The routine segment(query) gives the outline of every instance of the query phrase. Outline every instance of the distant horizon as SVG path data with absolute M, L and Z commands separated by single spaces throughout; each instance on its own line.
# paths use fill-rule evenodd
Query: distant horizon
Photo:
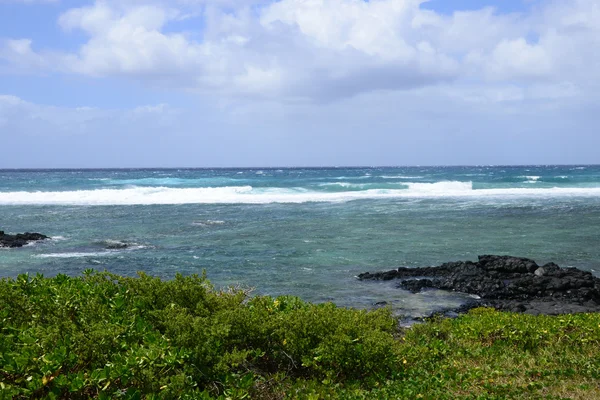
M 552 166 L 571 167 L 591 167 L 600 166 L 600 164 L 488 164 L 477 164 L 469 165 L 465 164 L 447 165 L 376 165 L 372 166 L 360 165 L 324 166 L 267 166 L 227 167 L 80 167 L 36 168 L 0 168 L 0 171 L 66 171 L 75 170 L 98 171 L 125 170 L 226 170 L 231 169 L 266 170 L 289 169 L 365 169 L 388 168 L 458 168 L 462 167 L 466 168 L 489 167 L 547 167 Z

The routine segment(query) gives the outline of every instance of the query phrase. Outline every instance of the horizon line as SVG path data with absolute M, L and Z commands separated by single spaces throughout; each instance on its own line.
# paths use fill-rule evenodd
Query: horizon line
M 600 163 L 596 164 L 572 164 L 568 163 L 548 164 L 451 164 L 407 165 L 364 165 L 310 166 L 261 166 L 237 167 L 233 166 L 227 167 L 218 166 L 212 167 L 134 167 L 22 167 L 10 168 L 0 167 L 0 171 L 58 171 L 81 170 L 87 171 L 126 170 L 238 170 L 242 169 L 253 170 L 257 169 L 262 170 L 293 169 L 365 169 L 388 168 L 434 168 L 467 167 L 471 168 L 480 167 L 537 167 L 560 166 L 567 167 L 571 166 L 576 167 L 587 166 L 600 166 Z

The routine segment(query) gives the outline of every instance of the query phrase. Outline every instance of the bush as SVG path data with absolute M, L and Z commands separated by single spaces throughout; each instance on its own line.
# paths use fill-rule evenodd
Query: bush
M 48 398 L 53 399 L 99 398 L 154 399 L 277 399 L 290 398 L 323 399 L 380 399 L 427 398 L 431 399 L 578 398 L 583 399 L 600 398 L 600 314 L 584 314 L 553 317 L 520 315 L 479 308 L 457 319 L 435 319 L 402 331 L 389 309 L 367 311 L 339 308 L 332 304 L 309 304 L 295 297 L 250 297 L 242 290 L 216 290 L 204 276 L 179 277 L 167 281 L 141 274 L 136 279 L 88 270 L 80 277 L 57 276 L 53 278 L 23 276 L 0 280 L 0 399 Z
M 242 397 L 254 388 L 261 377 L 283 371 L 286 377 L 325 379 L 336 381 L 359 379 L 367 384 L 392 375 L 399 358 L 393 336 L 397 325 L 388 310 L 369 312 L 337 308 L 331 304 L 312 305 L 293 297 L 257 297 L 249 299 L 243 291 L 216 291 L 204 276 L 177 277 L 168 282 L 142 274 L 135 278 L 86 271 L 83 277 L 73 278 L 61 275 L 51 279 L 21 275 L 15 280 L 5 279 L 0 282 L 0 351 L 0 369 L 3 394 L 17 398 L 42 397 L 56 398 L 93 397 L 103 398 L 128 397 L 154 394 L 162 398 L 216 396 L 227 393 Z

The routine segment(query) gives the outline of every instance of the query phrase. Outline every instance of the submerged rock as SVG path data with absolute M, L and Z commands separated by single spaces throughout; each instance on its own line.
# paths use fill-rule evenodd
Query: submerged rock
M 552 315 L 582 312 L 600 312 L 600 278 L 595 277 L 589 272 L 573 268 L 564 269 L 551 262 L 541 267 L 531 259 L 507 256 L 479 255 L 479 262 L 450 262 L 437 267 L 415 268 L 400 268 L 388 272 L 366 273 L 357 276 L 361 280 L 400 280 L 398 287 L 417 293 L 429 288 L 460 292 L 476 295 L 481 298 L 469 306 L 490 306 L 498 309 L 533 314 L 543 314 Z
M 130 244 L 125 242 L 114 240 L 106 240 L 102 242 L 102 243 L 105 248 L 111 250 L 124 249 L 129 248 Z
M 9 235 L 11 234 L 5 234 L 4 231 L 0 231 L 0 247 L 5 247 L 14 248 L 21 247 L 33 241 L 37 241 L 47 239 L 50 237 L 37 233 L 31 233 L 27 232 L 23 234 Z

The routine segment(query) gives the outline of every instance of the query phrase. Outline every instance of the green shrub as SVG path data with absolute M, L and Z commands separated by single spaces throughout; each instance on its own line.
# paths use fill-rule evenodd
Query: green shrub
M 391 375 L 398 360 L 393 337 L 396 324 L 389 311 L 367 312 L 337 308 L 331 304 L 312 305 L 292 297 L 256 297 L 249 300 L 243 291 L 216 291 L 204 276 L 177 277 L 167 282 L 141 273 L 137 279 L 87 271 L 82 278 L 72 278 L 62 275 L 50 279 L 21 275 L 15 280 L 5 279 L 0 282 L 0 367 L 3 394 L 15 397 L 128 397 L 155 394 L 162 398 L 177 398 L 185 395 L 204 396 L 235 392 L 239 398 L 248 393 L 263 376 L 284 370 L 285 376 L 337 380 L 356 379 L 375 380 Z
M 51 278 L 23 276 L 0 280 L 0 399 L 56 398 L 194 399 L 294 398 L 389 399 L 416 398 L 444 399 L 559 398 L 600 398 L 600 316 L 596 314 L 537 317 L 477 309 L 456 319 L 437 319 L 402 331 L 389 309 L 367 311 L 339 308 L 332 304 L 309 304 L 295 297 L 250 297 L 242 290 L 216 290 L 203 275 L 163 280 L 142 274 L 135 278 L 88 271 L 81 277 L 58 276 Z

